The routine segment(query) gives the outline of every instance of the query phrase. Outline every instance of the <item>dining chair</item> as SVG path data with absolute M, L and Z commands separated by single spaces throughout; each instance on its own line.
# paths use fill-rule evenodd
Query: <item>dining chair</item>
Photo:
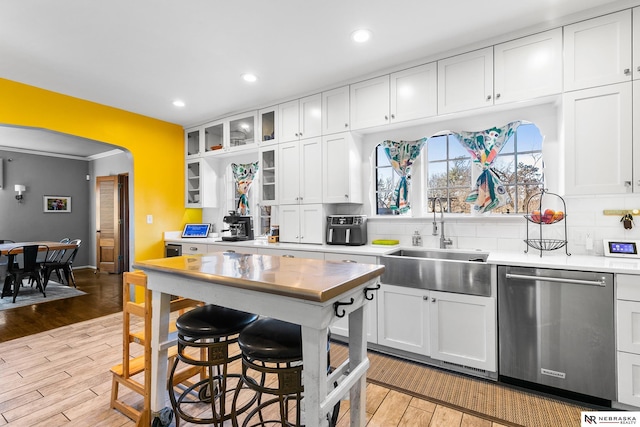
M 55 261 L 47 261 L 43 268 L 43 276 L 45 289 L 52 273 L 55 272 L 59 280 L 62 282 L 62 275 L 63 273 L 68 286 L 72 285 L 77 288 L 73 272 L 72 265 L 81 244 L 81 239 L 70 240 L 69 243 L 75 245 L 75 248 L 64 251 L 60 257 L 60 258 Z
M 60 260 L 66 250 L 62 249 L 58 249 L 60 250 L 53 250 L 49 252 L 49 255 L 47 259 L 47 262 L 55 262 Z M 68 243 L 72 240 L 68 237 L 66 237 L 62 239 L 61 238 L 60 243 Z
M 27 245 L 14 247 L 7 252 L 8 259 L 7 274 L 0 299 L 6 296 L 12 295 L 14 304 L 24 278 L 28 278 L 36 282 L 36 288 L 46 297 L 45 290 L 46 286 L 42 282 L 42 269 L 43 263 L 38 263 L 38 252 L 45 252 L 45 261 L 48 255 L 49 249 L 47 245 Z

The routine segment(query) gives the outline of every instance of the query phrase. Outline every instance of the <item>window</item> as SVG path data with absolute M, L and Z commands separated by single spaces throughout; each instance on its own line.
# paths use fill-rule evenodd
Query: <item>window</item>
M 394 203 L 394 193 L 400 179 L 400 177 L 393 169 L 381 143 L 376 148 L 376 166 L 375 170 L 376 184 L 376 213 L 379 215 L 390 215 L 394 214 L 391 207 Z M 410 182 L 410 177 L 407 178 Z
M 461 145 L 458 138 L 453 133 L 429 138 L 426 145 L 426 153 L 428 173 L 428 196 L 427 200 L 428 204 L 426 212 L 432 212 L 434 198 L 440 198 L 445 212 L 470 213 L 471 204 L 464 202 L 471 188 L 471 157 L 467 150 Z
M 471 156 L 455 134 L 449 133 L 430 137 L 425 144 L 422 155 L 426 178 L 426 204 L 424 212 L 432 212 L 434 197 L 440 197 L 445 212 L 456 213 L 470 213 L 473 206 L 465 201 L 477 179 L 480 169 L 473 165 Z M 511 199 L 510 203 L 491 212 L 497 213 L 517 213 L 526 211 L 525 204 L 529 197 L 539 191 L 543 184 L 542 136 L 535 124 L 523 123 L 518 127 L 513 135 L 505 144 L 491 167 L 505 187 Z M 392 168 L 382 146 L 378 145 L 376 149 L 376 164 L 375 168 L 376 188 L 376 214 L 381 215 L 393 215 L 391 207 L 394 202 L 394 191 L 399 181 L 400 177 Z M 415 187 L 414 192 L 420 190 Z
M 491 211 L 495 213 L 515 213 L 527 211 L 525 204 L 529 197 L 539 191 L 543 184 L 542 163 L 542 136 L 535 125 L 526 123 L 519 126 L 514 134 L 505 144 L 491 167 L 505 187 L 511 198 L 510 203 Z M 434 197 L 441 197 L 446 212 L 459 213 L 469 213 L 472 207 L 465 200 L 476 180 L 479 168 L 473 167 L 470 155 L 453 133 L 429 138 L 427 145 L 428 205 L 426 211 L 431 213 Z

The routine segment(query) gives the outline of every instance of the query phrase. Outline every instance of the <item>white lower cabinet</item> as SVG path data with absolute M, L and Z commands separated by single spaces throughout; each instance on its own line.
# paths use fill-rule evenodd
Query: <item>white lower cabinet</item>
M 429 295 L 430 299 L 429 307 L 430 321 L 430 356 L 435 359 L 458 364 L 469 367 L 495 372 L 497 368 L 496 363 L 496 307 L 494 298 L 443 292 L 431 291 Z
M 324 255 L 323 252 L 307 251 L 291 250 L 287 249 L 265 248 L 259 248 L 257 253 L 263 255 L 276 256 L 280 256 L 297 258 L 318 259 L 324 259 Z
M 184 243 L 182 243 L 182 253 L 183 255 L 192 254 L 206 254 L 208 251 L 208 245 L 206 244 Z
M 236 246 L 225 245 L 221 245 L 209 244 L 208 247 L 208 253 L 217 252 L 233 252 L 243 254 L 258 254 L 258 249 L 254 247 Z
M 376 291 L 373 291 L 374 299 L 365 306 L 364 314 L 365 318 L 364 321 L 366 325 L 367 342 L 377 344 L 377 322 Z M 348 316 L 345 317 L 337 319 L 330 327 L 331 333 L 344 337 L 349 337 Z
M 623 404 L 640 407 L 640 355 L 631 353 L 621 352 L 617 352 L 618 376 L 618 401 Z
M 429 335 L 430 331 L 429 324 L 429 291 L 426 290 L 383 284 L 377 292 L 378 302 L 377 306 L 378 312 L 378 344 L 422 355 L 429 356 Z
M 617 379 L 618 401 L 624 404 L 640 407 L 640 286 L 640 276 L 619 274 L 615 276 L 617 281 L 616 320 L 617 366 Z

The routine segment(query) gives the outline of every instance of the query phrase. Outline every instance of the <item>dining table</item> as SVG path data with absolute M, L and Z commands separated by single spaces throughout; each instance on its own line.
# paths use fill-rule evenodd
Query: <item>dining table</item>
M 306 427 L 329 426 L 328 415 L 336 404 L 348 395 L 350 402 L 350 426 L 362 426 L 366 425 L 365 408 L 366 372 L 369 366 L 366 350 L 366 334 L 363 308 L 375 298 L 380 276 L 385 268 L 381 265 L 352 263 L 229 252 L 215 252 L 201 255 L 188 255 L 134 262 L 133 268 L 146 272 L 148 289 L 152 292 L 152 345 L 151 402 L 152 418 L 159 420 L 166 409 L 168 350 L 175 342 L 175 337 L 169 335 L 169 304 L 172 296 L 179 296 L 273 318 L 301 325 L 303 359 L 304 417 Z M 327 375 L 328 347 L 328 330 L 333 321 L 348 315 L 349 330 L 348 359 Z
M 0 244 L 0 254 L 6 256 L 11 249 L 19 247 L 35 245 L 40 246 L 39 251 L 44 251 L 48 249 L 49 251 L 58 250 L 74 249 L 77 246 L 74 244 L 57 242 L 53 241 L 29 241 L 25 242 L 6 243 Z M 15 253 L 19 253 L 22 251 L 18 251 Z

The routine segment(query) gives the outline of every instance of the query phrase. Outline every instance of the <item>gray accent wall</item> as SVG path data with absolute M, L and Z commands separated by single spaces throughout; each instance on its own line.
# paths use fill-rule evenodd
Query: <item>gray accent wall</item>
M 82 239 L 83 243 L 74 262 L 74 266 L 85 266 L 91 264 L 90 252 L 95 240 L 91 235 L 91 211 L 94 204 L 90 190 L 91 182 L 86 179 L 90 169 L 88 161 L 0 150 L 0 155 L 3 165 L 2 187 L 0 191 L 0 239 L 9 239 L 17 241 L 35 241 L 39 240 L 58 241 L 65 237 Z M 44 195 L 53 196 L 71 196 L 71 213 L 45 213 L 43 199 Z M 17 183 L 26 186 L 21 203 L 16 201 L 14 187 Z

